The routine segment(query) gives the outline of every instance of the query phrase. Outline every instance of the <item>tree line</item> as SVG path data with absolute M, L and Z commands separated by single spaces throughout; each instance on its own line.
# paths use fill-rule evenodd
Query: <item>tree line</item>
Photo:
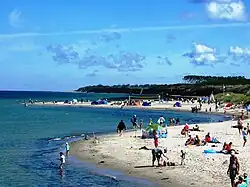
M 223 85 L 221 84 L 228 85 L 243 85 L 250 84 L 250 79 L 248 79 L 243 76 L 226 76 L 228 77 L 220 76 L 208 76 L 190 75 L 186 75 L 188 76 L 184 76 L 183 81 L 191 84 L 195 84 L 210 85 Z
M 219 76 L 206 76 L 188 75 L 183 77 L 184 83 L 172 84 L 146 84 L 140 85 L 136 84 L 132 85 L 131 84 L 115 85 L 110 86 L 104 85 L 99 84 L 99 85 L 88 86 L 82 87 L 75 91 L 83 92 L 106 93 L 121 93 L 136 94 L 140 94 L 142 88 L 143 90 L 142 94 L 150 94 L 173 95 L 178 95 L 201 96 L 205 96 L 210 95 L 212 91 L 214 94 L 221 93 L 224 91 L 228 92 L 241 93 L 246 94 L 250 89 L 250 80 L 242 76 L 225 77 Z

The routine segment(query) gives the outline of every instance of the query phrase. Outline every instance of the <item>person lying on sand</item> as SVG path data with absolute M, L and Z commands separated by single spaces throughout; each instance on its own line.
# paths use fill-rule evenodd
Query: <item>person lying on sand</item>
M 158 148 L 154 148 L 152 151 L 152 165 L 153 167 L 155 162 L 157 159 L 158 165 L 159 166 L 161 166 L 160 161 L 162 157 L 164 157 L 168 159 L 168 157 L 164 154 L 162 150 Z M 163 165 L 165 165 L 164 163 Z

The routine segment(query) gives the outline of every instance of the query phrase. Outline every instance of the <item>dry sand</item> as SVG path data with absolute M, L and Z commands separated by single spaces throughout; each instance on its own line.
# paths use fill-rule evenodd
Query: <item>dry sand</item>
M 173 105 L 177 102 L 175 101 L 169 101 L 164 103 L 160 103 L 156 101 L 157 102 L 152 102 L 152 106 L 125 106 L 124 109 L 136 109 L 155 110 L 166 110 L 185 111 L 191 111 L 191 107 L 199 106 L 197 102 L 193 103 L 182 103 L 182 107 L 173 107 Z M 121 108 L 121 106 L 117 105 L 111 105 L 112 102 L 107 104 L 99 105 L 91 105 L 91 102 L 85 102 L 81 103 L 79 102 L 71 104 L 66 103 L 62 102 L 52 103 L 54 102 L 36 102 L 32 105 L 49 106 L 65 106 L 80 107 L 84 107 L 103 108 Z M 211 106 L 211 112 L 214 113 L 224 113 L 224 111 L 223 107 L 218 109 L 216 112 L 215 108 L 215 104 L 211 104 L 209 105 L 206 103 L 202 105 L 202 110 L 198 112 L 205 112 L 207 108 L 207 112 Z M 231 109 L 227 110 L 227 114 L 241 114 L 239 113 L 243 110 L 239 108 L 237 109 Z
M 71 154 L 82 160 L 96 164 L 101 167 L 106 167 L 114 169 L 118 169 L 126 172 L 127 174 L 148 179 L 156 182 L 163 186 L 189 186 L 198 187 L 215 186 L 217 187 L 230 186 L 230 181 L 227 172 L 229 161 L 229 155 L 219 154 L 203 154 L 204 149 L 211 149 L 211 145 L 205 146 L 191 146 L 185 147 L 184 144 L 187 139 L 179 134 L 183 126 L 168 127 L 168 138 L 159 140 L 161 149 L 167 147 L 168 150 L 167 155 L 171 161 L 180 164 L 180 152 L 182 149 L 187 152 L 186 158 L 186 162 L 184 166 L 162 167 L 151 167 L 151 161 L 152 159 L 150 150 L 139 150 L 140 147 L 145 146 L 149 148 L 153 148 L 153 139 L 146 139 L 134 138 L 134 132 L 126 132 L 122 138 L 117 135 L 108 135 L 100 137 L 98 141 L 90 140 L 82 140 L 72 144 Z M 238 156 L 240 164 L 240 173 L 250 173 L 250 168 L 248 167 L 250 164 L 250 145 L 248 141 L 245 148 L 242 147 L 243 140 L 237 129 L 231 128 L 231 125 L 237 123 L 234 121 L 226 121 L 226 122 L 207 124 L 201 124 L 200 127 L 205 132 L 193 132 L 192 135 L 199 135 L 203 138 L 207 132 L 210 132 L 211 136 L 217 138 L 222 142 L 233 142 L 233 148 L 239 150 L 240 154 Z M 221 150 L 223 144 L 217 144 L 216 150 Z M 249 121 L 245 120 L 244 125 Z M 139 131 L 136 135 L 140 135 Z M 104 163 L 99 162 L 104 161 Z

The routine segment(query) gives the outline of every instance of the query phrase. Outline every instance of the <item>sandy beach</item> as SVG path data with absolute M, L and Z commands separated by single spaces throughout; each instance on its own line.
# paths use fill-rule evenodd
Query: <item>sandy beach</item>
M 101 136 L 98 141 L 92 140 L 81 140 L 72 144 L 71 154 L 77 157 L 78 159 L 96 164 L 99 167 L 105 167 L 122 170 L 129 175 L 145 178 L 156 182 L 163 186 L 188 186 L 199 187 L 214 186 L 219 187 L 230 186 L 230 180 L 227 174 L 228 165 L 230 156 L 221 153 L 211 154 L 204 154 L 203 152 L 206 148 L 211 150 L 211 144 L 204 146 L 184 146 L 186 138 L 180 135 L 180 132 L 183 126 L 177 126 L 173 127 L 168 127 L 168 138 L 163 139 L 159 139 L 160 148 L 168 148 L 167 156 L 169 157 L 169 161 L 180 164 L 180 152 L 182 149 L 187 153 L 185 166 L 151 167 L 152 156 L 150 150 L 139 150 L 139 148 L 145 146 L 150 149 L 154 148 L 153 141 L 152 139 L 142 139 L 134 137 L 135 132 L 126 132 L 122 138 L 115 134 L 111 135 Z M 231 128 L 231 125 L 235 125 L 237 121 L 225 121 L 225 122 L 206 124 L 201 124 L 200 127 L 205 132 L 192 132 L 191 135 L 198 135 L 203 139 L 207 132 L 210 132 L 211 137 L 215 137 L 221 142 L 233 142 L 233 148 L 240 151 L 239 152 L 238 156 L 240 164 L 240 174 L 246 173 L 250 173 L 250 168 L 247 166 L 250 165 L 250 145 L 248 141 L 246 146 L 242 147 L 243 141 L 242 137 L 235 128 Z M 212 148 L 216 150 L 222 150 L 222 144 L 217 144 L 218 147 Z M 244 126 L 246 123 L 250 120 L 244 120 Z M 140 131 L 137 131 L 137 136 L 140 135 Z
M 182 103 L 182 107 L 173 107 L 173 105 L 177 102 L 175 101 L 169 101 L 164 103 L 160 103 L 157 101 L 153 102 L 151 106 L 124 106 L 123 109 L 135 109 L 154 110 L 166 110 L 185 111 L 191 111 L 191 107 L 194 107 L 199 105 L 197 102 L 193 103 Z M 59 106 L 84 107 L 103 108 L 121 108 L 121 106 L 119 105 L 112 105 L 113 102 L 106 104 L 95 105 L 91 105 L 91 102 L 85 102 L 81 103 L 81 102 L 74 103 L 68 104 L 70 103 L 59 102 L 55 103 L 51 102 L 36 102 L 31 105 L 48 106 Z M 202 105 L 202 109 L 198 112 L 206 112 L 207 114 L 206 110 L 209 111 L 210 106 L 211 108 L 211 113 L 215 113 L 220 114 L 224 113 L 224 111 L 223 107 L 218 109 L 216 112 L 215 108 L 215 104 L 209 104 L 205 103 Z M 238 108 L 236 109 L 227 109 L 226 112 L 228 114 L 240 114 L 242 110 L 243 109 Z

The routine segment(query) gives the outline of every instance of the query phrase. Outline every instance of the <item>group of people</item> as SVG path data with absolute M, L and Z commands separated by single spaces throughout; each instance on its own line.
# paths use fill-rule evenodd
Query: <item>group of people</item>
M 63 152 L 60 152 L 59 155 L 60 156 L 59 159 L 60 163 L 59 167 L 61 171 L 62 172 L 64 168 L 64 166 L 66 162 L 66 156 L 68 156 L 69 155 L 70 147 L 69 143 L 67 141 L 65 144 L 65 154 L 66 154 L 65 156 Z

